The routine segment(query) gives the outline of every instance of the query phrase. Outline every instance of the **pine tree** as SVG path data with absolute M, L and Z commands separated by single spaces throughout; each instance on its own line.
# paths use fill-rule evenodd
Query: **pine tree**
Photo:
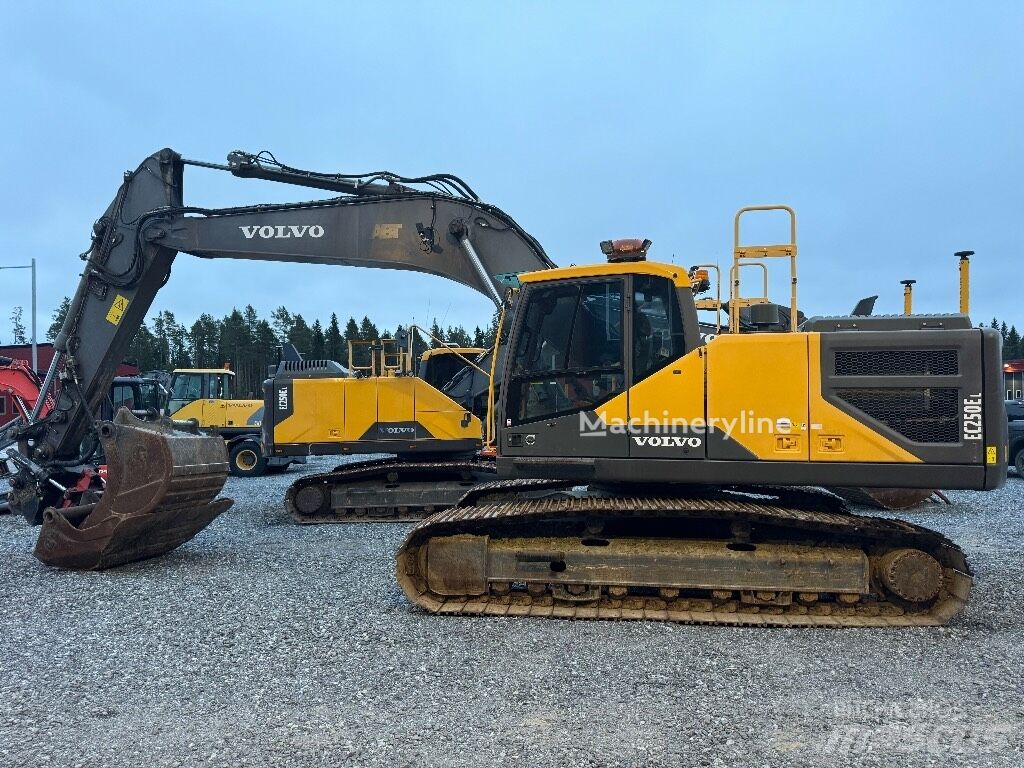
M 1007 324 L 1004 320 L 1001 324 L 999 329 L 1004 341 L 1004 343 L 1007 338 L 1008 334 L 1008 329 Z
M 263 398 L 263 389 L 262 384 L 265 377 L 270 373 L 269 369 L 278 362 L 278 352 L 279 344 L 271 326 L 266 320 L 257 320 L 252 338 L 253 371 L 257 374 L 253 383 L 254 389 L 253 396 L 257 398 Z
M 484 333 L 483 342 L 484 340 L 483 346 L 487 348 L 491 348 L 495 345 L 495 340 L 498 330 L 498 325 L 500 317 L 500 313 L 495 313 L 492 317 L 491 321 L 487 329 Z M 504 329 L 504 334 L 508 334 L 508 323 L 506 322 Z
M 1022 352 L 1021 337 L 1015 326 L 1011 326 L 1007 334 L 1003 349 L 1003 360 L 1020 358 Z
M 157 353 L 157 339 L 150 331 L 145 322 L 142 323 L 133 338 L 126 355 L 126 361 L 133 363 L 142 371 L 161 370 L 166 370 Z
M 217 320 L 207 313 L 203 313 L 190 328 L 188 335 L 188 340 L 191 358 L 194 362 L 195 366 L 203 368 L 217 367 L 222 363 L 218 359 L 220 324 Z
M 228 365 L 235 373 L 235 392 L 237 397 L 247 397 L 253 395 L 262 377 L 256 367 L 253 358 L 253 341 L 249 330 L 249 326 L 241 312 L 237 308 L 233 308 L 231 313 L 220 322 L 220 334 L 218 342 L 217 367 Z
M 154 351 L 156 363 L 155 367 L 164 370 L 169 370 L 173 367 L 171 361 L 171 355 L 169 335 L 165 313 L 161 310 L 153 319 L 153 329 L 152 334 L 154 338 Z M 173 314 L 171 318 L 173 322 Z
M 47 341 L 54 342 L 62 327 L 67 314 L 70 308 L 70 298 L 65 296 L 61 303 L 52 315 L 52 321 L 47 331 L 46 335 Z
M 26 334 L 26 329 L 22 321 L 23 313 L 23 308 L 20 306 L 15 306 L 12 311 L 10 318 L 12 323 L 13 341 L 14 344 L 27 344 L 28 340 Z
M 312 325 L 310 355 L 311 359 L 321 360 L 326 357 L 326 339 L 319 319 L 316 319 Z
M 360 360 L 364 355 L 360 354 L 361 345 L 352 343 L 361 341 L 359 327 L 354 318 L 350 317 L 347 321 L 343 337 L 345 348 L 341 362 L 345 365 L 349 365 L 349 346 L 352 344 L 353 353 L 352 360 L 354 364 L 361 364 Z
M 280 343 L 288 341 L 295 321 L 290 312 L 284 306 L 280 306 L 271 313 L 271 325 Z
M 441 346 L 445 340 L 443 330 L 435 317 L 428 332 L 430 337 L 429 342 L 431 348 L 437 348 Z
M 325 335 L 325 356 L 329 359 L 339 362 L 343 362 L 345 358 L 345 347 L 342 335 L 340 331 L 336 313 L 332 313 L 330 323 Z
M 381 337 L 376 325 L 371 322 L 368 316 L 364 316 L 359 326 L 360 338 L 363 340 L 377 340 Z
M 287 336 L 287 340 L 291 343 L 304 355 L 310 355 L 313 342 L 311 329 L 301 314 L 297 314 L 292 317 L 293 324 Z
M 465 347 L 470 345 L 472 340 L 464 328 L 461 326 L 449 326 L 445 338 L 448 343 L 456 346 Z

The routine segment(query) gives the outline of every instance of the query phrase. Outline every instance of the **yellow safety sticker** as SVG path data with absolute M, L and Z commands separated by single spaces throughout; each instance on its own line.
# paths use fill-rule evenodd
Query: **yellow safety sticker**
M 106 320 L 115 326 L 119 324 L 129 304 L 129 299 L 118 293 L 106 315 Z
M 990 465 L 997 464 L 998 460 L 998 454 L 996 446 L 986 446 L 986 463 Z

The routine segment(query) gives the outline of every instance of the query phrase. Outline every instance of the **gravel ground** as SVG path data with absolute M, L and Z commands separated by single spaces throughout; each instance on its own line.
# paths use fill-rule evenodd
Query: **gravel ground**
M 411 610 L 392 577 L 392 556 L 408 527 L 401 524 L 301 527 L 290 524 L 281 507 L 282 492 L 298 473 L 294 472 L 259 480 L 230 479 L 226 492 L 235 506 L 192 542 L 164 558 L 103 573 L 65 573 L 45 568 L 29 555 L 36 533 L 11 515 L 0 518 L 0 574 L 5 591 L 0 608 L 0 766 L 139 766 L 493 765 L 527 763 L 532 766 L 764 765 L 815 766 L 824 764 L 1020 766 L 1024 757 L 1024 624 L 1020 597 L 1023 481 L 1012 475 L 1003 491 L 990 494 L 953 493 L 954 507 L 932 505 L 905 517 L 945 533 L 965 548 L 977 573 L 970 608 L 947 628 L 888 630 L 796 630 L 692 627 L 649 623 L 571 622 L 537 619 L 437 618 Z

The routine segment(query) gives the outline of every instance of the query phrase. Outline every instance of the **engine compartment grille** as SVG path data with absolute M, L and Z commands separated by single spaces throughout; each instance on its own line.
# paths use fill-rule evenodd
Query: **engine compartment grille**
M 891 388 L 847 388 L 834 390 L 835 396 L 912 441 L 926 443 L 959 443 L 959 390 L 954 387 L 895 387 Z
M 835 351 L 835 365 L 834 370 L 836 376 L 950 376 L 959 374 L 959 357 L 957 349 L 863 349 L 849 350 L 840 349 Z

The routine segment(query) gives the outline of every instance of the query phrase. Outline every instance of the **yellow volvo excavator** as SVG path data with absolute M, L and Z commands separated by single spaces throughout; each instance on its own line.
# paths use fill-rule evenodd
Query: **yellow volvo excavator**
M 6 457 L 19 468 L 9 499 L 14 510 L 44 507 L 93 439 L 104 442 L 111 477 L 99 502 L 70 509 L 46 508 L 36 556 L 63 567 L 101 568 L 165 552 L 191 537 L 232 502 L 217 497 L 227 472 L 223 441 L 120 414 L 111 422 L 93 423 L 88 405 L 102 389 L 180 250 L 203 257 L 237 257 L 403 268 L 444 275 L 492 296 L 505 312 L 489 391 L 498 480 L 476 484 L 456 505 L 416 525 L 398 554 L 398 578 L 411 602 L 438 613 L 634 618 L 715 623 L 882 626 L 944 623 L 964 605 L 971 574 L 962 551 L 938 534 L 904 522 L 852 515 L 837 496 L 807 486 L 850 485 L 992 489 L 1005 481 L 1006 423 L 1001 390 L 998 333 L 972 327 L 966 315 L 801 319 L 796 304 L 795 216 L 789 243 L 766 246 L 742 245 L 737 217 L 733 271 L 749 260 L 788 259 L 794 292 L 787 308 L 743 293 L 732 278 L 728 331 L 702 340 L 691 278 L 686 269 L 646 261 L 647 241 L 603 242 L 608 264 L 558 269 L 510 216 L 479 201 L 466 184 L 452 176 L 359 178 L 299 171 L 263 157 L 233 153 L 226 167 L 186 160 L 164 149 L 129 175 L 94 231 L 94 243 L 42 390 L 58 375 L 64 380 L 56 406 L 46 418 L 31 417 Z M 348 196 L 302 204 L 214 210 L 184 207 L 181 171 L 189 164 L 342 192 Z M 263 424 L 266 443 L 276 450 L 275 428 L 295 418 L 296 390 L 275 389 Z M 745 376 L 772 377 L 774 387 L 744 387 Z M 328 486 L 331 496 L 353 478 L 335 477 Z M 443 189 L 413 191 L 416 183 L 441 184 Z

